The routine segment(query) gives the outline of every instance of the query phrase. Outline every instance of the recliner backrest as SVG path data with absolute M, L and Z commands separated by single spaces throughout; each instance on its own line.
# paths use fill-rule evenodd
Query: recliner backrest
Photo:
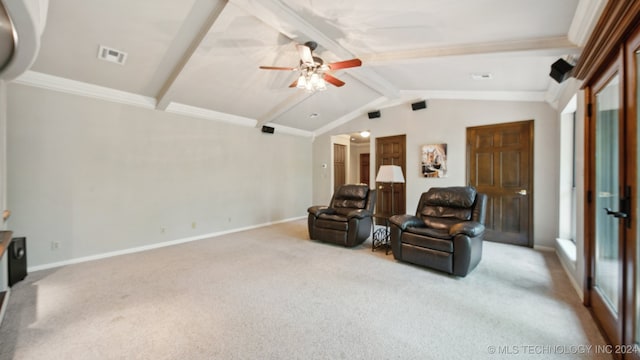
M 330 206 L 331 208 L 335 209 L 338 214 L 345 215 L 351 211 L 357 209 L 366 209 L 371 205 L 369 201 L 369 194 L 371 190 L 369 189 L 368 185 L 363 185 L 347 184 L 339 187 L 334 194 Z
M 473 220 L 474 214 L 474 205 L 476 201 L 477 195 L 476 189 L 469 186 L 463 187 L 435 187 L 431 188 L 421 196 L 416 212 L 416 216 L 420 217 L 428 227 L 439 229 L 447 229 L 461 221 Z

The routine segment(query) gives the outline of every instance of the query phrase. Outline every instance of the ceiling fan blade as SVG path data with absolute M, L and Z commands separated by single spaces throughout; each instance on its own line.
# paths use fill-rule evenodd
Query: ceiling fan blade
M 357 67 L 362 65 L 362 61 L 358 58 L 354 58 L 354 59 L 336 62 L 328 64 L 328 65 L 331 70 L 335 70 L 354 67 Z
M 266 66 L 262 66 L 258 67 L 261 69 L 272 70 L 281 70 L 294 71 L 298 69 L 296 68 L 288 67 L 284 67 Z
M 342 81 L 336 78 L 331 75 L 325 73 L 324 76 L 324 80 L 329 83 L 337 87 L 340 87 L 346 84 Z
M 294 82 L 289 85 L 289 88 L 292 88 L 297 87 L 298 80 L 297 78 Z
M 305 64 L 312 66 L 315 64 L 312 54 L 311 50 L 308 46 L 299 44 L 296 47 L 298 51 L 301 61 Z

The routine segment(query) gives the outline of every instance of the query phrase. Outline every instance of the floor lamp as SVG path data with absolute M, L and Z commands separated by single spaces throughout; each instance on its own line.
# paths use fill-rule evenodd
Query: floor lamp
M 402 167 L 395 165 L 381 165 L 379 169 L 378 173 L 376 177 L 376 182 L 385 183 L 391 183 L 391 204 L 392 202 L 391 211 L 392 216 L 394 212 L 394 183 L 406 183 L 402 171 Z

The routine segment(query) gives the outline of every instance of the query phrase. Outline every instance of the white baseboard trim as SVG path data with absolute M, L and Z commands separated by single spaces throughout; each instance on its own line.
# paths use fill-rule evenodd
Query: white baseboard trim
M 558 256 L 559 260 L 569 279 L 574 289 L 582 302 L 584 301 L 583 294 L 584 296 L 583 291 L 579 285 L 577 283 L 573 275 L 565 263 L 562 259 L 560 255 L 556 252 L 557 257 Z
M 574 275 L 576 268 L 576 253 L 575 244 L 571 240 L 561 239 L 557 238 L 556 241 L 556 254 L 573 287 L 582 302 L 584 300 L 583 295 L 584 295 L 583 290 L 576 280 Z
M 534 250 L 540 251 L 551 252 L 555 252 L 555 248 L 551 247 L 538 245 L 534 245 Z
M 250 230 L 263 227 L 282 223 L 304 219 L 307 217 L 305 216 L 300 216 L 276 221 L 239 228 L 218 232 L 199 235 L 191 237 L 173 240 L 126 249 L 71 259 L 62 261 L 28 267 L 28 273 L 54 268 L 113 257 L 116 256 L 124 255 L 166 247 L 220 236 L 243 231 Z

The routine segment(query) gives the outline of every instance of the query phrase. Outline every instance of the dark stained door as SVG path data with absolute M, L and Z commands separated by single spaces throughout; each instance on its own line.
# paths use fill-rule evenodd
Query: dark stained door
M 467 176 L 469 184 L 475 187 L 480 192 L 487 194 L 489 199 L 487 209 L 485 240 L 507 243 L 532 247 L 533 165 L 533 120 L 519 122 L 467 128 Z
M 364 154 L 360 154 L 359 160 L 360 182 L 361 183 L 369 185 L 370 176 L 370 154 L 368 153 L 362 153 Z
M 406 180 L 406 135 L 397 135 L 388 137 L 376 138 L 376 176 L 381 165 L 397 165 L 401 167 Z M 376 183 L 376 188 L 378 189 L 376 209 L 376 213 L 384 217 L 388 217 L 395 214 L 406 214 L 406 192 L 404 183 L 395 183 L 392 188 L 391 183 Z
M 334 144 L 334 191 L 340 186 L 346 183 L 346 146 L 339 144 Z

